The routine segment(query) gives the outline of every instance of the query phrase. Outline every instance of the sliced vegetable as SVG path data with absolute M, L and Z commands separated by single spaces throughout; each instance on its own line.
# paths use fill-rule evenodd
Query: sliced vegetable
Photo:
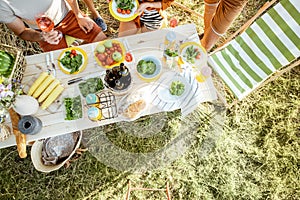
M 185 90 L 185 85 L 180 81 L 173 81 L 171 84 L 169 91 L 170 91 L 171 95 L 179 96 L 183 94 Z
M 183 56 L 187 62 L 192 63 L 190 64 L 194 64 L 196 60 L 196 59 L 200 59 L 201 53 L 200 53 L 198 48 L 193 46 L 192 44 L 191 46 L 187 47 L 184 55 Z
M 154 73 L 156 70 L 156 64 L 151 60 L 140 60 L 137 65 L 137 71 L 142 74 L 150 75 L 154 74 Z

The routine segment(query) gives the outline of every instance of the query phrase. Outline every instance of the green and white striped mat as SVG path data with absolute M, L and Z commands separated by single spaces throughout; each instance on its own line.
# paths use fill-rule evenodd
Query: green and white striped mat
M 239 100 L 243 98 L 253 91 L 257 87 L 271 75 L 282 67 L 287 65 L 300 56 L 300 0 L 282 0 L 278 3 L 259 18 L 243 33 L 230 42 L 224 49 L 215 53 L 209 57 L 209 65 L 217 72 Z

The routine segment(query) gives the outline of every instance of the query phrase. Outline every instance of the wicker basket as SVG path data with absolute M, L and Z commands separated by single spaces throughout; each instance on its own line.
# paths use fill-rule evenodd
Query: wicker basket
M 23 52 L 19 50 L 15 47 L 9 46 L 10 45 L 0 44 L 0 50 L 6 51 L 7 52 L 13 55 L 14 55 L 15 59 L 14 65 L 10 77 L 9 75 L 9 79 L 14 79 L 21 82 L 24 74 L 26 62 L 24 57 L 22 53 Z

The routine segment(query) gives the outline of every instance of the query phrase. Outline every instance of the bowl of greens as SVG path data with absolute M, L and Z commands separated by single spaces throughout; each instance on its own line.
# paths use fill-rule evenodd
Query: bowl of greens
M 87 56 L 86 52 L 82 49 L 77 47 L 69 47 L 71 48 L 64 49 L 61 53 L 58 59 L 58 64 L 60 68 L 64 73 L 69 74 L 77 74 L 85 69 L 85 68 L 87 64 Z
M 179 75 L 176 76 L 176 75 L 171 78 L 165 80 L 161 83 L 162 87 L 160 89 L 158 93 L 158 97 L 163 101 L 168 103 L 181 101 L 185 101 L 185 99 L 190 92 L 191 90 L 191 86 L 185 78 Z
M 153 56 L 144 56 L 139 59 L 136 66 L 136 70 L 139 76 L 142 80 L 149 81 L 153 81 L 157 79 L 160 75 L 162 71 L 162 66 L 161 62 L 157 57 Z

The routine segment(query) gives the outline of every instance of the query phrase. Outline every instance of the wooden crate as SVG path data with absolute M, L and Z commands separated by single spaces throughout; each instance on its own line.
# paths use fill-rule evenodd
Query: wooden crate
M 13 55 L 15 59 L 14 65 L 10 76 L 9 77 L 10 80 L 14 79 L 21 82 L 24 74 L 26 63 L 25 57 L 23 56 L 22 51 L 19 50 L 15 47 L 10 46 L 5 44 L 0 44 L 0 50 L 2 50 L 7 52 Z

